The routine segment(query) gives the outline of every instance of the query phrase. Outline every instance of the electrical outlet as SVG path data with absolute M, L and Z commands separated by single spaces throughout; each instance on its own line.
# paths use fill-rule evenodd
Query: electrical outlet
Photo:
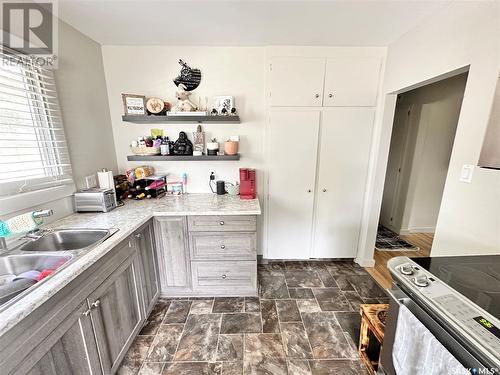
M 474 165 L 466 164 L 465 163 L 462 167 L 462 168 L 459 180 L 460 182 L 471 183 L 474 169 L 475 168 Z
M 210 181 L 214 181 L 216 179 L 216 175 L 215 171 L 210 171 L 210 175 L 209 177 Z
M 85 177 L 86 187 L 88 188 L 92 188 L 97 186 L 97 181 L 96 176 L 94 173 L 93 175 L 89 175 Z

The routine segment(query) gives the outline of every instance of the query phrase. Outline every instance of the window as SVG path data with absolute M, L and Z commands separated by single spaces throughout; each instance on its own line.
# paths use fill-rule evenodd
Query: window
M 52 71 L 34 66 L 27 59 L 25 64 L 14 65 L 0 64 L 0 196 L 16 195 L 20 193 L 73 183 L 71 167 L 58 101 L 54 78 Z

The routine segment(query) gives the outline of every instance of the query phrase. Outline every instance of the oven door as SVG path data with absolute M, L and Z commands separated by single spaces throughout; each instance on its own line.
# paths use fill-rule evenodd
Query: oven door
M 384 374 L 393 375 L 397 374 L 394 368 L 393 361 L 393 346 L 395 338 L 399 309 L 400 305 L 405 305 L 410 311 L 435 337 L 465 368 L 484 368 L 484 366 L 453 337 L 430 315 L 400 289 L 393 285 L 393 290 L 386 290 L 390 298 L 389 307 L 384 336 L 384 340 L 380 360 L 379 373 Z

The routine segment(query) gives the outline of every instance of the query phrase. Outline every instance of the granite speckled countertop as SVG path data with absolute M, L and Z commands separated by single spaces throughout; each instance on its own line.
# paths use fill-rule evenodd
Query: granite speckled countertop
M 242 200 L 237 196 L 206 194 L 189 194 L 178 196 L 167 196 L 158 200 L 126 201 L 125 205 L 107 213 L 75 213 L 46 226 L 46 228 L 89 228 L 120 229 L 116 233 L 101 244 L 80 255 L 66 267 L 53 275 L 32 291 L 0 311 L 0 336 L 6 332 L 69 283 L 151 218 L 155 216 L 219 215 L 260 215 L 261 211 L 258 199 L 250 200 Z

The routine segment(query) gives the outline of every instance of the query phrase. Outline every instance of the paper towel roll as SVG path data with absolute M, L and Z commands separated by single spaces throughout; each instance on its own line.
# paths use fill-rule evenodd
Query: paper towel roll
M 99 184 L 100 189 L 109 189 L 114 188 L 113 173 L 112 171 L 103 171 L 101 172 L 97 172 Z

